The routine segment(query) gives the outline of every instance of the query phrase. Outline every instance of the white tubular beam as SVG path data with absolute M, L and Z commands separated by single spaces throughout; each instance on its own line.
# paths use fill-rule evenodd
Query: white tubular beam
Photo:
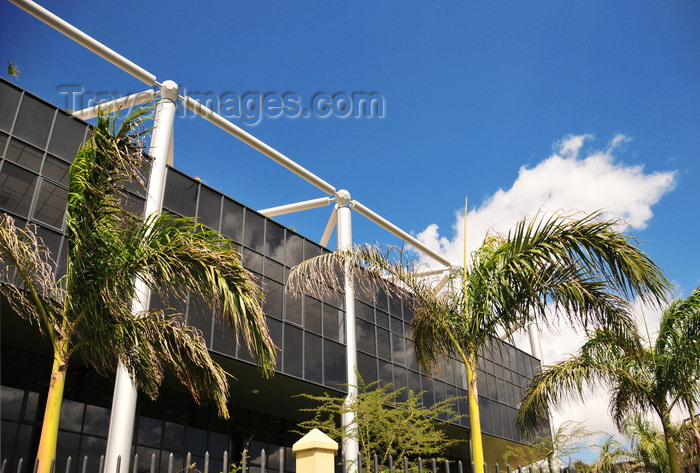
M 248 133 L 194 99 L 180 96 L 180 99 L 185 107 L 252 147 L 323 191 L 330 195 L 335 194 L 336 189 L 331 185 L 296 163 L 286 156 Z
M 258 212 L 267 217 L 271 217 L 320 207 L 328 205 L 334 200 L 330 197 L 321 197 L 323 198 L 314 199 L 286 205 L 261 210 Z
M 337 223 L 337 209 L 334 209 L 330 217 L 320 241 L 320 244 L 325 247 L 328 243 L 331 235 Z
M 420 278 L 424 277 L 428 277 L 437 275 L 450 271 L 450 272 L 454 269 L 451 267 L 444 267 L 446 268 L 432 269 L 418 272 L 414 272 L 415 276 L 416 277 Z M 447 276 L 449 277 L 449 272 Z
M 448 273 L 441 279 L 435 287 L 434 289 L 436 293 L 441 291 L 447 283 L 449 280 L 451 275 L 452 274 Z
M 76 42 L 148 85 L 157 85 L 156 76 L 130 61 L 52 13 L 34 2 L 29 0 L 9 0 L 14 4 Z
M 148 90 L 117 99 L 107 102 L 100 103 L 92 107 L 77 111 L 72 112 L 73 115 L 84 120 L 95 118 L 99 112 L 105 112 L 110 110 L 115 111 L 124 108 L 130 108 L 141 104 L 150 102 L 154 100 L 156 93 L 154 89 L 148 89 Z
M 357 361 L 355 319 L 355 300 L 354 283 L 350 268 L 346 266 L 345 271 L 345 300 L 346 366 L 348 393 L 345 402 L 347 406 L 353 404 L 358 395 L 356 367 Z M 337 202 L 338 224 L 337 238 L 338 248 L 343 249 L 352 247 L 352 212 L 349 206 L 349 194 L 345 191 L 340 191 Z M 343 447 L 343 455 L 348 473 L 354 473 L 358 471 L 357 463 L 359 450 L 358 440 L 353 436 L 347 436 L 342 439 Z M 355 423 L 356 413 L 351 410 L 341 415 L 341 422 L 346 432 L 353 432 L 357 428 Z
M 356 201 L 353 201 L 353 208 L 367 218 L 404 241 L 440 263 L 449 267 L 451 266 L 451 262 L 432 250 L 412 236 L 398 227 L 377 214 L 362 204 Z
M 116 376 L 105 458 L 105 473 L 117 473 L 118 463 L 120 472 L 128 472 L 131 455 L 131 448 L 137 398 L 137 389 L 124 365 L 119 363 Z M 161 97 L 156 110 L 149 152 L 152 157 L 149 184 L 144 215 L 148 216 L 162 209 L 166 172 L 166 163 L 169 155 L 178 94 L 178 85 L 172 81 L 164 81 L 160 93 Z M 132 302 L 132 311 L 137 315 L 148 308 L 150 293 L 148 286 L 138 277 L 135 283 L 135 296 Z
M 542 349 L 540 340 L 538 327 L 535 323 L 531 323 L 528 327 L 528 332 L 530 343 L 532 356 L 538 359 L 542 362 Z

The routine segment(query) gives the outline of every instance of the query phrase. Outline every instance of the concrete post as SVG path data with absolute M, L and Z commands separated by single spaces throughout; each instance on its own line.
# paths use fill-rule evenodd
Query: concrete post
M 105 473 L 117 473 L 117 467 L 119 472 L 124 473 L 129 471 L 137 396 L 137 388 L 123 364 L 119 363 L 117 369 L 105 458 Z M 170 152 L 176 108 L 176 101 L 179 93 L 177 84 L 172 81 L 164 81 L 160 92 L 161 98 L 156 109 L 151 144 L 149 152 L 153 158 L 151 169 L 145 213 L 146 217 L 161 210 L 162 205 L 167 163 Z M 147 286 L 137 278 L 135 296 L 132 305 L 134 313 L 139 313 L 148 308 L 150 293 Z
M 318 429 L 313 429 L 293 445 L 292 452 L 296 460 L 296 471 L 304 473 L 334 473 L 334 460 L 338 450 L 338 443 L 333 440 Z

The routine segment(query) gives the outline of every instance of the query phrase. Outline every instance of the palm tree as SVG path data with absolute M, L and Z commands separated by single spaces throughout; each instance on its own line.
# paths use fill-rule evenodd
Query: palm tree
M 510 340 L 514 332 L 532 322 L 547 324 L 559 320 L 574 322 L 584 326 L 630 326 L 628 297 L 636 295 L 656 303 L 665 297 L 669 284 L 659 269 L 634 243 L 631 237 L 616 230 L 620 222 L 602 219 L 600 212 L 579 218 L 557 214 L 521 220 L 508 235 L 489 234 L 458 274 L 453 275 L 449 285 L 444 288 L 415 271 L 415 265 L 405 263 L 405 256 L 400 250 L 363 246 L 319 256 L 303 263 L 290 273 L 289 292 L 323 295 L 330 290 L 343 290 L 343 268 L 349 268 L 359 287 L 370 294 L 381 286 L 390 293 L 398 294 L 409 306 L 415 315 L 411 322 L 417 359 L 427 373 L 443 356 L 454 355 L 463 362 L 467 373 L 470 426 L 474 463 L 482 473 L 484 460 L 478 407 L 476 367 L 481 350 L 499 336 Z
M 60 411 L 67 366 L 74 354 L 101 373 L 112 373 L 119 362 L 123 363 L 138 386 L 154 399 L 167 366 L 190 391 L 197 403 L 206 398 L 216 404 L 220 417 L 228 417 L 227 403 L 228 387 L 227 374 L 211 357 L 200 331 L 186 324 L 183 314 L 157 309 L 135 312 L 132 306 L 136 277 L 144 282 L 154 296 L 166 300 L 173 296 L 182 300 L 190 293 L 197 294 L 245 340 L 264 374 L 272 374 L 274 367 L 274 349 L 261 308 L 261 291 L 243 266 L 233 243 L 190 219 L 159 213 L 146 219 L 125 210 L 126 186 L 140 175 L 145 162 L 140 146 L 144 113 L 138 112 L 117 125 L 115 121 L 100 115 L 92 136 L 79 151 L 71 167 L 66 218 L 68 233 L 68 254 L 66 274 L 59 280 L 55 280 L 49 255 L 30 228 L 16 228 L 10 215 L 2 215 L 0 224 L 1 290 L 19 314 L 37 326 L 53 347 L 53 365 L 38 453 L 40 472 L 47 472 L 55 455 Z
M 611 435 L 604 440 L 600 446 L 600 450 L 599 455 L 590 468 L 593 473 L 621 473 L 631 471 L 632 467 L 630 459 L 631 457 L 628 449 Z
M 615 332 L 604 327 L 591 332 L 586 342 L 573 357 L 548 367 L 537 374 L 526 391 L 518 418 L 519 425 L 524 429 L 532 429 L 544 415 L 549 407 L 554 407 L 571 395 L 583 398 L 585 386 L 599 384 L 607 387 L 611 393 L 610 410 L 616 426 L 621 430 L 625 421 L 631 414 L 651 412 L 656 414 L 661 422 L 670 471 L 674 473 L 680 473 L 677 446 L 671 422 L 671 410 L 678 405 L 687 407 L 700 397 L 700 286 L 686 299 L 677 299 L 664 311 L 656 341 L 645 340 L 634 330 L 630 333 Z

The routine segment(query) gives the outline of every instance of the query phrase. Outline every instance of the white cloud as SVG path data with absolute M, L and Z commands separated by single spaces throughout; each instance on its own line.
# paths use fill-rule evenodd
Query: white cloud
M 508 190 L 500 189 L 475 209 L 469 211 L 467 221 L 468 247 L 470 251 L 478 247 L 488 231 L 507 232 L 518 220 L 541 211 L 581 211 L 587 213 L 602 209 L 609 216 L 624 219 L 624 229 L 644 229 L 653 215 L 651 207 L 675 187 L 675 172 L 645 173 L 643 166 L 622 165 L 614 157 L 630 139 L 619 133 L 602 149 L 585 149 L 586 143 L 594 139 L 591 135 L 568 135 L 555 144 L 553 154 L 532 168 L 522 167 L 516 180 Z M 613 433 L 615 429 L 608 415 L 608 401 L 606 393 L 597 390 L 589 396 L 586 403 L 574 403 L 564 406 L 553 419 L 584 421 L 589 429 Z M 463 210 L 456 214 L 451 236 L 441 234 L 436 224 L 429 226 L 416 237 L 458 265 L 463 259 Z M 560 327 L 553 333 L 541 334 L 544 364 L 561 360 L 580 346 L 583 337 L 567 327 Z M 639 309 L 637 314 L 645 314 L 650 328 L 658 326 L 660 311 L 643 310 Z M 529 343 L 526 334 L 517 345 L 529 352 Z
M 475 209 L 469 211 L 467 221 L 468 248 L 472 250 L 480 244 L 489 230 L 505 233 L 519 220 L 527 215 L 534 215 L 537 211 L 574 210 L 589 212 L 600 210 L 611 216 L 622 218 L 633 229 L 644 229 L 653 214 L 650 207 L 675 186 L 675 172 L 645 173 L 643 166 L 627 166 L 616 163 L 614 154 L 629 139 L 623 135 L 616 135 L 604 149 L 591 151 L 583 158 L 579 158 L 586 142 L 593 139 L 591 135 L 566 136 L 557 145 L 556 152 L 533 168 L 521 167 L 518 178 L 508 190 L 501 189 Z M 434 248 L 456 264 L 463 260 L 463 211 L 457 213 L 451 236 L 441 235 L 436 225 L 431 225 L 417 235 L 418 239 Z

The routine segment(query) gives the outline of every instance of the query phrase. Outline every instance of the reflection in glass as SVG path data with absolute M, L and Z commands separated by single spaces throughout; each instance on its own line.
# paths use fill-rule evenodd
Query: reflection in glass
M 61 229 L 63 225 L 67 201 L 67 189 L 42 179 L 40 186 L 40 191 L 34 209 L 34 217 L 35 219 L 55 228 Z
M 265 248 L 264 255 L 274 259 L 279 262 L 283 263 L 285 260 L 284 236 L 285 230 L 282 226 L 270 220 L 266 220 L 265 225 L 266 229 L 265 234 Z
M 202 185 L 199 185 L 200 191 L 197 209 L 197 221 L 208 227 L 217 231 L 219 230 L 219 225 L 221 209 L 221 195 Z
M 43 158 L 44 152 L 13 137 L 10 142 L 5 158 L 8 161 L 16 163 L 27 169 L 38 173 L 40 171 Z
M 10 132 L 14 120 L 17 107 L 19 103 L 21 92 L 17 89 L 5 83 L 0 82 L 0 112 L 0 129 L 5 131 Z
M 163 199 L 163 207 L 179 215 L 191 217 L 195 215 L 198 184 L 196 181 L 176 171 L 172 168 L 168 168 Z
M 14 129 L 13 134 L 18 137 L 27 142 L 42 149 L 46 146 L 54 116 L 54 108 L 31 96 L 24 94 Z
M 320 336 L 308 332 L 304 332 L 304 378 L 312 382 L 320 384 L 323 382 L 322 371 L 322 340 Z
M 245 210 L 243 238 L 243 245 L 244 245 L 258 252 L 262 253 L 264 250 L 264 218 L 260 215 L 251 210 L 246 208 Z
M 5 161 L 0 171 L 0 208 L 26 218 L 28 217 L 37 179 L 36 175 L 15 165 Z
M 346 354 L 344 345 L 325 339 L 323 340 L 324 378 L 324 385 L 342 390 L 347 392 L 346 381 Z
M 284 364 L 283 369 L 284 373 L 301 378 L 303 374 L 302 369 L 303 368 L 302 364 L 303 356 L 299 356 L 303 353 L 302 331 L 299 329 L 290 325 L 284 325 L 284 341 L 283 354 Z
M 224 197 L 221 224 L 221 233 L 225 236 L 239 243 L 242 243 L 243 215 L 244 210 L 242 205 L 228 198 Z
M 49 146 L 48 151 L 53 154 L 68 162 L 72 162 L 80 146 L 84 141 L 87 128 L 86 124 L 78 119 L 64 114 L 59 111 L 56 115 L 56 119 L 54 124 Z
M 322 334 L 322 321 L 321 314 L 322 316 L 321 302 L 318 300 L 308 296 L 304 296 L 304 328 L 317 334 Z

